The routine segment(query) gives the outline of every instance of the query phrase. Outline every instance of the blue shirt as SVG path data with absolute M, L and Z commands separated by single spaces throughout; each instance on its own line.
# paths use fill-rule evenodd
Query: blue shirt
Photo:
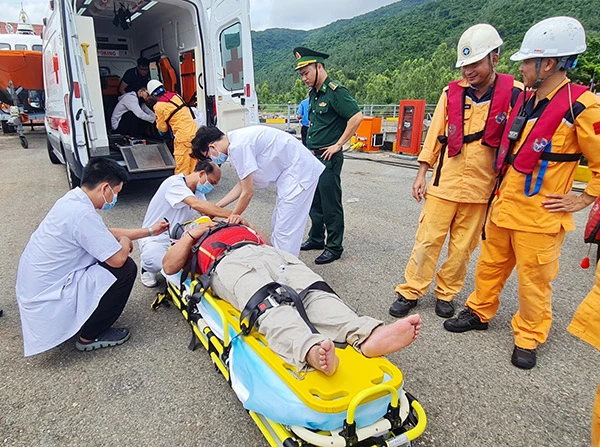
M 307 98 L 302 101 L 301 102 L 298 109 L 297 114 L 302 116 L 301 122 L 302 126 L 309 126 L 310 123 L 309 118 L 309 99 Z

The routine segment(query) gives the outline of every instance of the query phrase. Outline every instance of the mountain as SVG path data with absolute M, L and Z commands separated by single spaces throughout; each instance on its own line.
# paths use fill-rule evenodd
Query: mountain
M 293 71 L 294 59 L 292 51 L 295 46 L 304 46 L 330 54 L 326 67 L 342 74 L 345 81 L 370 79 L 373 75 L 398 70 L 406 61 L 430 60 L 434 52 L 444 43 L 447 51 L 454 52 L 461 33 L 470 26 L 477 23 L 490 23 L 497 28 L 505 43 L 501 51 L 507 54 L 517 49 L 526 31 L 536 22 L 548 17 L 562 15 L 573 16 L 582 22 L 589 36 L 600 36 L 600 9 L 596 0 L 547 0 L 543 1 L 521 0 L 403 0 L 352 19 L 336 21 L 324 27 L 312 30 L 269 29 L 252 33 L 257 88 L 267 82 L 269 91 L 276 94 L 283 94 L 290 91 L 298 77 Z

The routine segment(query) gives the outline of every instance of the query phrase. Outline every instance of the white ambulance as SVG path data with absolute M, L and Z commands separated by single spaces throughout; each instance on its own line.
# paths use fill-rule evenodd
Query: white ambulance
M 173 174 L 174 160 L 165 142 L 145 139 L 124 138 L 111 132 L 110 117 L 117 102 L 120 79 L 127 70 L 136 66 L 136 60 L 142 56 L 150 61 L 150 77 L 162 81 L 167 91 L 176 91 L 189 103 L 193 103 L 209 125 L 217 125 L 224 131 L 258 123 L 257 99 L 255 90 L 248 0 L 49 0 L 49 14 L 44 20 L 43 42 L 44 80 L 46 95 L 46 127 L 50 161 L 65 164 L 70 188 L 78 186 L 84 165 L 93 157 L 112 157 L 128 168 L 132 180 L 164 177 Z

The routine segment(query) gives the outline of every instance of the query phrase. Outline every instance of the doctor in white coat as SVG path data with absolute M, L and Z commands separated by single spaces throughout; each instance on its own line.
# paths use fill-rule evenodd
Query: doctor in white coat
M 128 328 L 110 328 L 122 312 L 131 292 L 137 271 L 135 263 L 129 256 L 133 246 L 131 241 L 154 233 L 161 233 L 169 227 L 167 222 L 158 222 L 149 228 L 131 229 L 108 229 L 97 212 L 98 209 L 108 210 L 113 207 L 127 177 L 127 172 L 115 161 L 108 159 L 98 159 L 89 163 L 84 170 L 81 188 L 75 188 L 58 200 L 32 235 L 21 257 L 17 271 L 16 293 L 21 317 L 25 356 L 31 356 L 53 348 L 79 332 L 76 349 L 86 351 L 123 344 L 129 337 Z
M 263 188 L 274 184 L 277 188 L 277 198 L 272 218 L 271 244 L 275 247 L 298 257 L 310 208 L 320 175 L 325 168 L 300 141 L 286 132 L 268 126 L 256 125 L 231 131 L 226 135 L 216 127 L 200 127 L 192 143 L 193 156 L 199 159 L 210 157 L 215 163 L 220 164 L 229 159 L 237 172 L 240 182 L 216 205 L 226 206 L 237 200 L 233 215 L 241 215 L 249 204 L 254 194 L 254 188 Z

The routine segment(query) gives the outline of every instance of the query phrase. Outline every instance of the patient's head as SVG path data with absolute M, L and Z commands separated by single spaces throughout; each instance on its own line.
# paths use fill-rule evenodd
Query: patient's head
M 137 92 L 137 96 L 145 102 L 150 98 L 150 96 L 146 88 L 140 88 Z

